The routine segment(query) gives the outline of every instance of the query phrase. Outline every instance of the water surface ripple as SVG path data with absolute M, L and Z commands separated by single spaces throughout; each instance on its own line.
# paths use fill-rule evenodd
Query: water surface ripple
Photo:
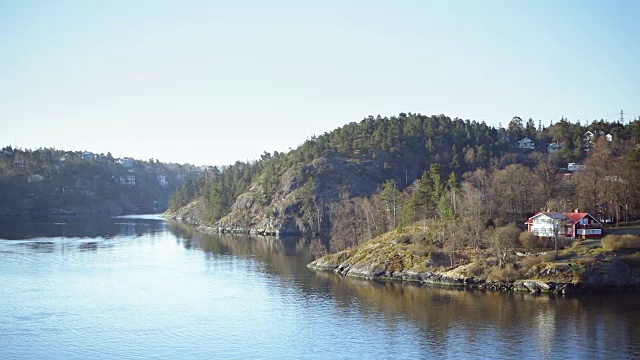
M 309 240 L 202 234 L 184 226 L 149 216 L 76 221 L 65 223 L 14 224 L 0 221 L 0 359 L 80 359 L 149 358 L 190 359 L 213 358 L 230 359 L 265 358 L 284 359 L 455 358 L 527 359 L 570 358 L 640 358 L 640 296 L 632 295 L 562 298 L 524 294 L 484 293 L 343 278 L 331 273 L 314 273 L 304 266 L 311 260 Z

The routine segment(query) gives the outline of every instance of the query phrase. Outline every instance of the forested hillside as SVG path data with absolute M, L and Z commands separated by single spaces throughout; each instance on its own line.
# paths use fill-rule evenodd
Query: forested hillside
M 221 169 L 214 168 L 183 186 L 172 199 L 170 209 L 177 216 L 230 231 L 253 230 L 270 233 L 332 233 L 333 237 L 347 246 L 422 219 L 438 217 L 461 219 L 468 212 L 484 221 L 525 221 L 528 215 L 546 207 L 565 212 L 578 207 L 616 222 L 639 216 L 639 190 L 636 180 L 640 165 L 640 122 L 636 121 L 626 125 L 601 121 L 586 124 L 574 123 L 564 119 L 544 127 L 530 119 L 526 122 L 515 116 L 505 127 L 493 128 L 481 122 L 401 112 L 397 117 L 369 117 L 305 141 L 300 147 L 287 153 L 264 153 L 260 160 L 251 163 L 239 162 Z M 536 146 L 520 148 L 519 141 L 526 137 L 534 141 Z
M 110 153 L 106 155 L 81 152 L 64 151 L 50 148 L 33 150 L 25 149 L 17 149 L 7 146 L 0 151 L 0 215 L 72 215 L 93 213 L 116 214 L 162 212 L 167 208 L 170 197 L 189 177 L 198 177 L 199 171 L 191 165 L 167 164 L 152 159 L 145 161 L 130 158 L 114 159 Z

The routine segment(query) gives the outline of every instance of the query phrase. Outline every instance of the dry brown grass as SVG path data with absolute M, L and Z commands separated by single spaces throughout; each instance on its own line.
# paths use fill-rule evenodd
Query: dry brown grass
M 523 259 L 520 263 L 522 267 L 527 269 L 527 270 L 543 261 L 543 257 L 541 256 L 531 256 Z
M 637 249 L 640 250 L 640 236 L 636 235 L 626 234 L 624 235 L 609 235 L 605 236 L 602 240 L 602 245 L 603 249 L 610 251 L 621 250 L 633 250 Z
M 485 272 L 486 276 L 486 280 L 491 281 L 507 281 L 511 282 L 520 279 L 522 279 L 527 269 L 523 267 L 517 266 L 517 264 L 507 264 L 506 266 L 502 267 L 496 265 L 491 267 Z

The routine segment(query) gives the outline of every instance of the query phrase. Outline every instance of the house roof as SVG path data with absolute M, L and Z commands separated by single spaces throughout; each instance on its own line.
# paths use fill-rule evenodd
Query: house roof
M 524 224 L 533 224 L 534 219 L 542 215 L 544 215 L 553 219 L 566 220 L 568 219 L 572 224 L 576 224 L 583 218 L 588 216 L 594 221 L 598 222 L 595 218 L 588 213 L 576 212 L 565 213 L 555 212 L 538 212 L 527 220 Z
M 593 219 L 593 221 L 599 222 L 596 219 L 588 213 L 584 213 L 578 212 L 579 213 L 574 212 L 572 213 L 568 213 L 564 214 L 575 224 L 578 223 L 581 219 L 588 216 L 589 217 Z
M 525 224 L 533 224 L 533 220 L 538 217 L 544 215 L 553 219 L 558 219 L 563 220 L 567 218 L 565 214 L 557 212 L 539 212 L 529 218 Z

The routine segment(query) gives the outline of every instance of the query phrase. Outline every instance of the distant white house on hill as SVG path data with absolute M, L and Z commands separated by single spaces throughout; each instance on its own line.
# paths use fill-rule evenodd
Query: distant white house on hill
M 577 171 L 581 171 L 586 170 L 586 165 L 579 163 L 568 163 L 567 168 L 568 171 L 573 171 L 571 172 Z
M 549 145 L 547 149 L 549 153 L 553 153 L 558 151 L 562 149 L 563 145 L 563 143 L 561 142 L 554 142 Z
M 166 175 L 160 174 L 161 175 L 157 175 L 157 179 L 158 183 L 162 186 L 167 186 L 168 184 L 167 178 Z
M 120 176 L 119 179 L 119 183 L 122 185 L 130 185 L 128 186 L 136 185 L 136 179 L 135 175 L 128 175 L 124 176 Z
M 535 142 L 531 139 L 527 137 L 526 137 L 521 140 L 518 141 L 518 148 L 523 149 L 527 149 L 531 150 L 535 149 Z
M 81 155 L 81 159 L 86 160 L 92 160 L 97 159 L 98 155 L 90 152 L 83 152 Z
M 131 158 L 126 157 L 124 158 L 118 159 L 118 163 L 119 163 L 126 167 L 131 167 L 134 165 L 135 161 L 135 160 Z
M 593 132 L 589 131 L 586 131 L 583 135 L 583 140 L 586 141 L 593 141 L 595 136 Z

